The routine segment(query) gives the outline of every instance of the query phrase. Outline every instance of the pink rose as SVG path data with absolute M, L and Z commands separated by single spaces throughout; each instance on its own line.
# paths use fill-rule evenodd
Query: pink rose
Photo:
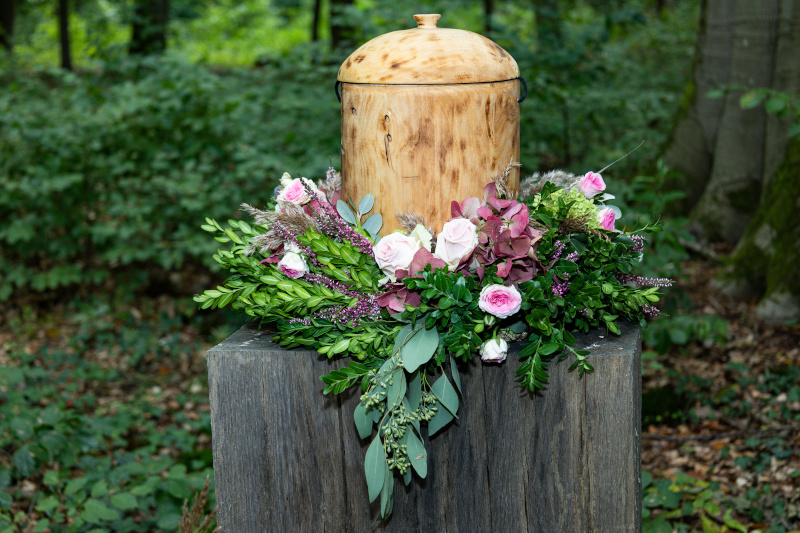
M 615 230 L 614 224 L 617 217 L 613 209 L 606 207 L 607 208 L 600 209 L 597 214 L 597 220 L 603 229 L 611 231 Z
M 477 226 L 470 221 L 464 218 L 457 218 L 451 220 L 444 224 L 442 231 L 437 235 L 437 244 L 435 252 L 435 256 L 443 260 L 447 264 L 450 271 L 455 271 L 463 259 L 471 254 L 478 244 Z
M 594 198 L 597 194 L 602 192 L 605 190 L 606 186 L 600 174 L 592 172 L 588 172 L 579 182 L 577 186 L 578 190 L 588 199 Z
M 520 310 L 522 299 L 518 290 L 512 286 L 508 287 L 503 285 L 493 284 L 483 288 L 480 294 L 479 301 L 479 306 L 481 310 L 502 319 L 506 318 L 516 313 Z
M 286 202 L 298 205 L 303 205 L 309 202 L 311 198 L 307 192 L 301 178 L 296 178 L 298 179 L 291 180 L 283 189 L 277 197 L 278 202 Z
M 493 338 L 483 343 L 480 349 L 481 359 L 485 362 L 492 362 L 501 363 L 506 359 L 508 348 L 508 342 L 502 339 Z
M 396 232 L 380 239 L 373 249 L 376 261 L 379 267 L 392 281 L 396 281 L 396 270 L 401 269 L 407 270 L 413 259 L 416 252 L 422 247 L 420 241 L 410 236 L 406 236 L 401 233 Z
M 299 278 L 309 271 L 309 269 L 304 259 L 297 253 L 290 251 L 285 253 L 282 259 L 278 262 L 277 267 L 282 273 L 291 278 Z

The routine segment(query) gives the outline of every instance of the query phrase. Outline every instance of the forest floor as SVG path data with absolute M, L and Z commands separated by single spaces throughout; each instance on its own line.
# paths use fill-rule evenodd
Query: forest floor
M 677 285 L 690 296 L 695 314 L 714 314 L 728 321 L 728 339 L 723 342 L 699 342 L 681 347 L 673 346 L 668 353 L 651 357 L 643 376 L 644 411 L 642 454 L 643 469 L 656 478 L 665 477 L 688 486 L 693 483 L 686 478 L 717 483 L 718 499 L 728 504 L 748 530 L 786 531 L 800 528 L 800 338 L 800 325 L 772 326 L 754 317 L 755 302 L 732 301 L 712 289 L 711 281 L 719 268 L 705 259 L 685 262 L 682 269 L 685 276 Z M 723 524 L 722 513 L 705 513 L 711 518 Z M 714 532 L 713 525 L 702 524 Z
M 682 265 L 685 278 L 677 284 L 691 296 L 695 314 L 715 314 L 727 320 L 729 337 L 723 342 L 697 342 L 670 349 L 666 354 L 645 353 L 643 379 L 644 419 L 642 451 L 645 490 L 645 531 L 721 531 L 740 523 L 748 530 L 787 531 L 800 528 L 800 325 L 771 327 L 753 317 L 754 302 L 734 302 L 718 295 L 709 285 L 718 267 L 705 260 L 691 260 Z M 109 419 L 123 413 L 107 441 L 84 455 L 109 455 L 121 450 L 167 461 L 153 475 L 164 481 L 162 497 L 148 500 L 138 495 L 141 513 L 169 507 L 158 519 L 157 528 L 167 530 L 179 517 L 177 511 L 184 498 L 197 491 L 211 469 L 209 410 L 204 352 L 236 328 L 231 316 L 197 314 L 191 301 L 162 297 L 120 304 L 105 300 L 49 306 L 19 305 L 0 314 L 0 393 L 0 426 L 0 471 L 14 472 L 20 443 L 13 435 L 29 428 L 14 422 L 14 416 L 31 416 L 50 405 L 88 420 Z M 0 475 L 0 494 L 11 495 L 10 511 L 30 527 L 46 519 L 60 518 L 40 503 L 55 494 L 64 512 L 88 516 L 81 499 L 71 500 L 69 489 L 48 484 L 47 471 L 56 468 L 64 481 L 88 474 L 79 460 L 70 466 L 57 456 L 28 466 L 28 476 L 11 475 L 5 488 Z M 39 427 L 34 427 L 24 444 L 34 449 Z M 128 485 L 133 493 L 148 480 L 131 478 Z M 21 379 L 8 371 L 20 368 Z M 106 501 L 101 490 L 95 499 Z

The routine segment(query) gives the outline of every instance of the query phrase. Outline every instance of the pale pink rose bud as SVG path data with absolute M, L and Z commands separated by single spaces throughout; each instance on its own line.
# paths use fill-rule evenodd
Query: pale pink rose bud
M 592 172 L 588 172 L 579 182 L 577 186 L 578 189 L 586 198 L 591 199 L 605 190 L 606 186 L 600 174 Z
M 412 237 L 403 235 L 402 233 L 396 232 L 380 239 L 373 249 L 375 256 L 376 262 L 381 270 L 394 282 L 396 279 L 395 271 L 399 269 L 407 269 L 411 263 L 416 252 L 422 247 L 420 241 Z
M 617 217 L 613 209 L 606 207 L 607 208 L 600 209 L 597 214 L 597 220 L 603 229 L 611 231 L 615 230 L 614 224 Z
M 284 172 L 280 179 L 280 183 L 282 187 L 286 187 L 294 180 L 288 172 Z
M 481 359 L 485 362 L 493 362 L 500 363 L 506 360 L 508 348 L 508 343 L 502 339 L 493 338 L 483 343 L 480 349 Z
M 309 202 L 311 198 L 307 192 L 301 179 L 297 178 L 288 183 L 279 194 L 277 198 L 278 202 L 285 202 L 297 205 L 303 205 Z
M 444 224 L 442 231 L 438 234 L 436 249 L 434 255 L 447 263 L 449 271 L 455 271 L 462 259 L 470 255 L 476 247 L 478 243 L 477 227 L 469 220 L 462 218 L 457 218 L 451 220 Z
M 278 261 L 277 267 L 282 273 L 291 278 L 299 278 L 309 271 L 309 269 L 304 259 L 298 253 L 292 252 L 287 252 L 279 262 Z
M 503 285 L 493 284 L 483 288 L 479 297 L 479 308 L 485 312 L 502 319 L 506 318 L 516 313 L 520 310 L 522 299 L 518 290 L 512 286 L 508 287 Z

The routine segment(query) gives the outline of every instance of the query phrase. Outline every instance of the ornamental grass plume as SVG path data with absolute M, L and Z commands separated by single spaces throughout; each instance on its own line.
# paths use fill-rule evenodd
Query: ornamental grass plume
M 521 167 L 521 163 L 515 163 L 512 159 L 504 170 L 495 176 L 491 177 L 491 181 L 495 184 L 498 196 L 505 196 L 506 199 L 518 199 L 518 191 L 511 191 L 508 187 L 508 179 L 512 170 L 515 168 Z
M 569 214 L 558 224 L 557 232 L 561 235 L 567 235 L 581 232 L 590 234 L 599 238 L 609 239 L 606 234 L 590 224 L 594 219 L 592 214 L 585 213 L 583 214 Z
M 563 187 L 568 190 L 576 185 L 580 178 L 570 173 L 560 170 L 553 170 L 545 173 L 541 173 L 537 172 L 521 181 L 519 189 L 519 198 L 525 198 L 532 197 L 541 192 L 545 184 L 549 182 L 554 184 L 559 187 Z
M 255 223 L 266 227 L 268 231 L 253 238 L 245 251 L 246 255 L 251 255 L 256 252 L 268 255 L 293 237 L 303 235 L 306 231 L 314 226 L 314 219 L 300 206 L 285 202 L 278 211 L 263 211 L 246 204 L 242 204 L 242 208 L 253 216 Z
M 208 516 L 203 517 L 209 491 L 209 484 L 210 480 L 207 475 L 203 489 L 199 494 L 195 494 L 194 500 L 191 509 L 188 508 L 188 499 L 184 500 L 181 518 L 179 524 L 179 533 L 210 533 L 215 530 L 215 516 L 218 509 L 214 509 Z
M 433 239 L 436 235 L 435 231 L 431 227 L 426 225 L 424 217 L 418 213 L 406 212 L 401 212 L 396 214 L 396 218 L 408 235 L 413 232 L 417 225 L 423 226 L 430 234 Z
M 327 171 L 325 180 L 321 179 L 317 181 L 317 188 L 324 193 L 329 203 L 336 205 L 337 200 L 341 198 L 342 178 L 340 173 L 336 171 L 332 166 Z

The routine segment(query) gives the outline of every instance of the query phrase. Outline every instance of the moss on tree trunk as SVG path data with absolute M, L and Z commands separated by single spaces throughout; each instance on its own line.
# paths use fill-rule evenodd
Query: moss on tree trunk
M 722 290 L 732 296 L 743 297 L 763 295 L 755 312 L 764 319 L 774 322 L 800 319 L 800 233 L 800 139 L 795 139 L 791 143 L 770 187 L 749 224 L 727 267 L 720 275 L 717 282 Z

